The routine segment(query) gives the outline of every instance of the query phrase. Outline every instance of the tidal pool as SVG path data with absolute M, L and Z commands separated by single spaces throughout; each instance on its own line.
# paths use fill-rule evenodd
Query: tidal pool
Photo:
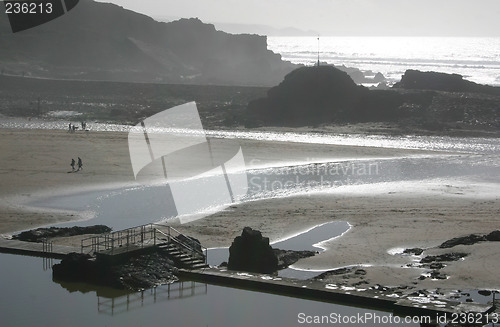
M 55 327 L 82 326 L 201 326 L 234 327 L 275 326 L 303 326 L 308 324 L 303 323 L 308 317 L 326 316 L 330 319 L 349 316 L 368 315 L 389 318 L 390 313 L 386 312 L 313 301 L 264 293 L 191 282 L 190 281 L 161 286 L 154 289 L 129 293 L 82 283 L 58 283 L 52 281 L 52 272 L 41 258 L 0 254 L 0 261 L 2 265 L 0 272 L 0 285 L 2 292 L 0 299 L 1 325 L 6 327 L 23 326 L 50 326 Z M 398 326 L 418 326 L 418 324 L 402 324 Z M 348 326 L 355 326 L 360 324 L 344 324 Z

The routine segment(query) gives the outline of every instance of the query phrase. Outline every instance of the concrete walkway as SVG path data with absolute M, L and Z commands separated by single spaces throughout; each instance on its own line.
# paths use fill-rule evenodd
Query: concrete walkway
M 27 242 L 16 240 L 10 240 L 0 237 L 0 252 L 5 253 L 19 254 L 24 255 L 41 257 L 50 258 L 61 259 L 69 253 L 74 252 L 80 253 L 80 248 L 58 245 L 52 245 L 51 251 L 44 251 L 44 247 L 43 243 Z
M 398 294 L 380 290 L 361 288 L 338 286 L 334 284 L 326 284 L 322 282 L 313 280 L 299 280 L 261 274 L 232 271 L 223 269 L 210 268 L 198 270 L 179 270 L 179 276 L 189 280 L 201 281 L 226 286 L 261 291 L 270 293 L 309 299 L 318 301 L 329 302 L 347 305 L 353 305 L 377 309 L 384 311 L 392 312 L 397 315 L 424 316 L 435 318 L 439 316 L 452 317 L 453 313 L 485 314 L 494 310 L 493 304 L 463 303 L 439 299 L 410 297 L 404 297 Z

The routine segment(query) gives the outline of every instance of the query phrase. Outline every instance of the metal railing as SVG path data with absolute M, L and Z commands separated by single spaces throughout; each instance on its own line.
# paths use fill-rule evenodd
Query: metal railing
M 153 242 L 153 246 L 156 241 L 155 228 L 150 224 L 130 228 L 110 233 L 89 237 L 81 240 L 81 253 L 92 253 L 110 250 L 111 252 L 115 249 L 123 246 L 128 247 L 134 245 L 143 247 L 149 245 Z
M 88 253 L 90 254 L 107 251 L 112 254 L 116 248 L 128 247 L 142 247 L 173 242 L 177 245 L 180 250 L 196 257 L 204 257 L 206 262 L 207 249 L 170 226 L 158 224 L 148 224 L 130 228 L 123 230 L 96 236 L 89 237 L 81 240 L 81 253 Z
M 161 231 L 157 230 L 158 233 L 168 238 L 168 243 L 175 243 L 178 250 L 183 252 L 189 255 L 194 258 L 198 258 L 203 259 L 207 263 L 208 252 L 207 248 L 206 248 L 195 242 L 191 240 L 170 226 L 168 235 Z

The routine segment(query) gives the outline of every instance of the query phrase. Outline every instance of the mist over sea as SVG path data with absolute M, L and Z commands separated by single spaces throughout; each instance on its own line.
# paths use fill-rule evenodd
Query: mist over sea
M 320 37 L 319 44 L 320 61 L 332 64 L 358 68 L 363 71 L 381 72 L 392 83 L 399 81 L 404 72 L 408 69 L 417 69 L 423 71 L 435 71 L 461 74 L 467 79 L 477 83 L 500 86 L 500 37 L 482 37 Z M 282 55 L 283 59 L 288 60 L 294 63 L 311 65 L 317 62 L 318 50 L 318 41 L 316 36 L 309 37 L 268 37 L 268 48 L 273 51 Z

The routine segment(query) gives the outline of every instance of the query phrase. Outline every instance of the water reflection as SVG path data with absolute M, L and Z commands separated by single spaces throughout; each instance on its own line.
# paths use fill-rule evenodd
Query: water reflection
M 162 302 L 180 300 L 196 296 L 206 296 L 208 293 L 208 285 L 205 283 L 200 283 L 192 281 L 182 281 L 165 285 L 161 285 L 150 289 L 137 292 L 127 290 L 123 290 L 83 283 L 67 282 L 54 280 L 54 282 L 60 285 L 70 293 L 78 292 L 83 294 L 91 292 L 96 294 L 97 300 L 97 310 L 99 314 L 104 314 L 114 316 L 142 308 L 149 305 L 153 305 Z
M 93 291 L 91 286 L 80 285 L 64 288 L 59 284 L 51 282 L 51 271 L 42 271 L 40 258 L 0 254 L 0 261 L 2 265 L 0 272 L 0 286 L 2 290 L 0 301 L 2 326 L 121 326 L 154 326 L 158 325 L 183 326 L 253 327 L 258 326 L 303 326 L 298 321 L 298 314 L 303 313 L 307 315 L 329 315 L 333 313 L 344 316 L 374 314 L 388 318 L 390 313 L 386 312 L 313 301 L 270 294 L 196 283 L 192 289 L 191 282 L 185 282 L 184 286 L 172 284 L 169 293 L 167 285 L 155 289 L 125 294 L 118 292 L 114 294 L 100 287 Z M 417 324 L 409 325 L 400 323 L 400 326 L 418 326 Z

